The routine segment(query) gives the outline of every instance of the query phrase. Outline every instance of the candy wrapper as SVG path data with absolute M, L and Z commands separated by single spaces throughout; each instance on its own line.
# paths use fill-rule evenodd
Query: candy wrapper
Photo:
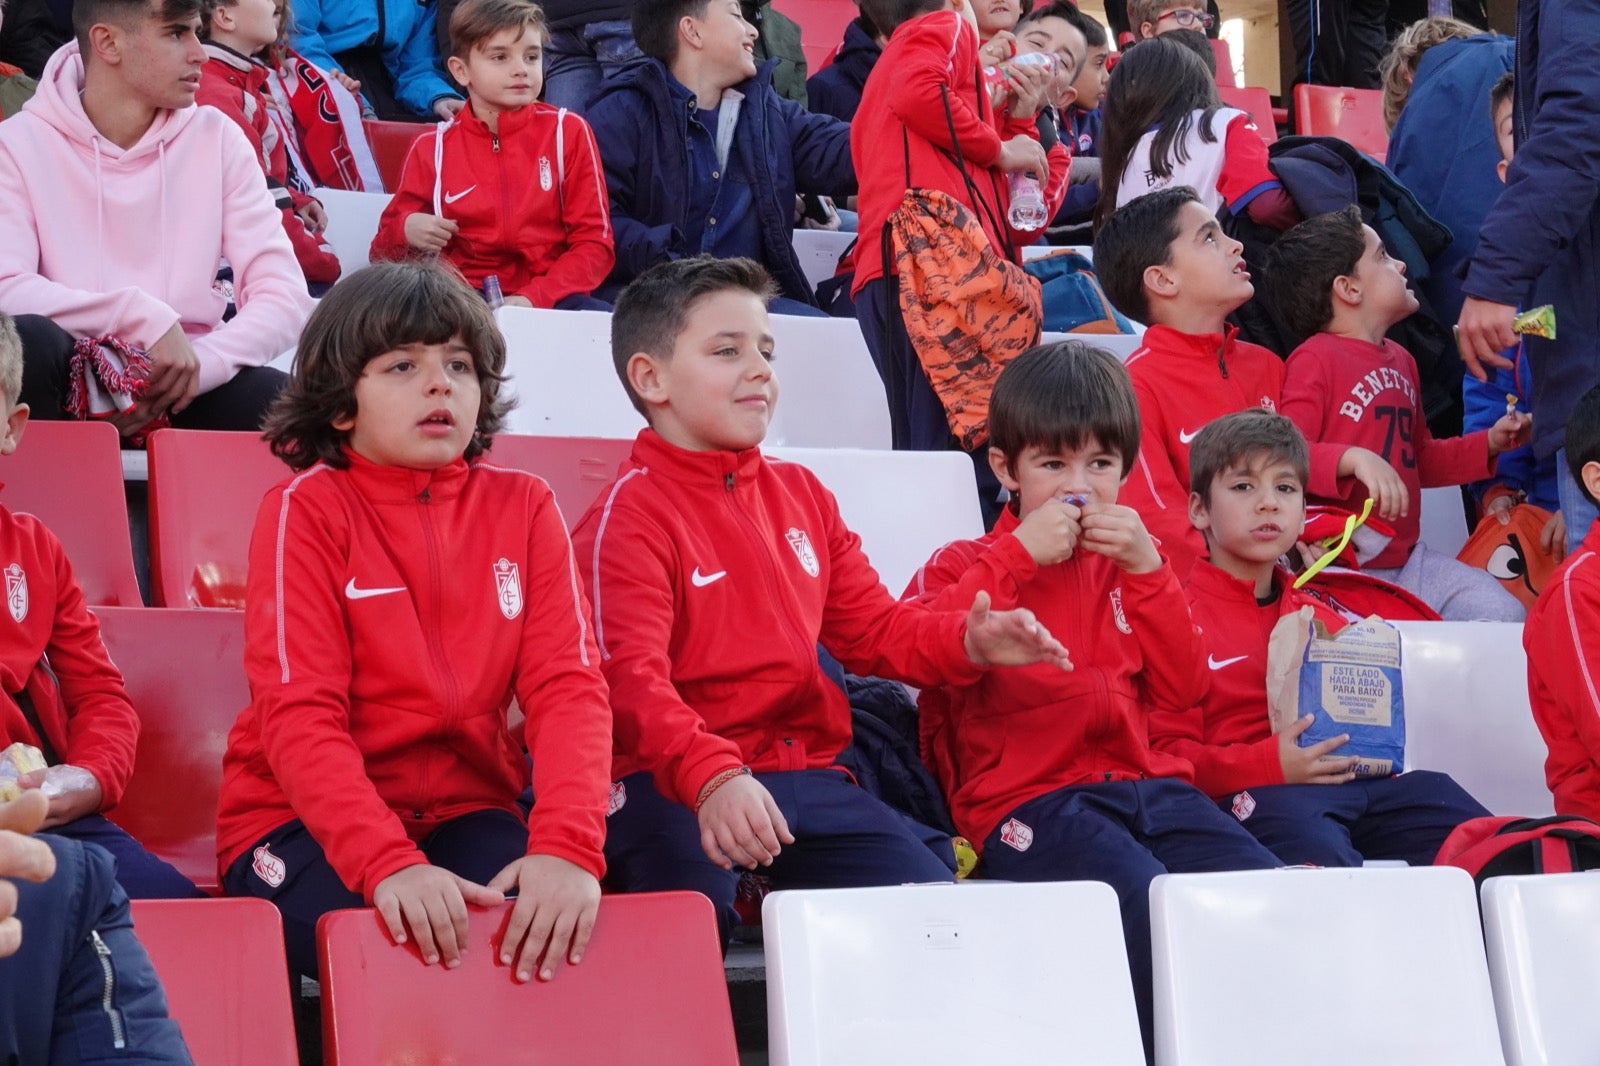
M 1513 320 L 1513 331 L 1520 334 L 1550 339 L 1555 339 L 1557 335 L 1555 312 L 1552 305 L 1544 305 L 1517 314 Z
M 19 797 L 24 789 L 17 782 L 25 774 L 48 767 L 40 749 L 18 741 L 0 751 L 0 802 L 8 802 Z

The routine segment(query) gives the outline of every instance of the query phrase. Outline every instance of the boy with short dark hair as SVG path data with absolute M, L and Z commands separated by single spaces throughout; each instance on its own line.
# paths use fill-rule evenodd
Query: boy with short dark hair
M 49 766 L 19 779 L 26 788 L 42 788 L 50 800 L 44 830 L 106 848 L 116 860 L 118 880 L 131 898 L 181 898 L 201 895 L 175 868 L 154 856 L 101 813 L 119 803 L 133 772 L 140 718 L 128 699 L 120 672 L 107 655 L 97 624 L 57 537 L 32 515 L 15 514 L 0 504 L 0 547 L 8 612 L 0 645 L 0 750 L 18 741 L 39 748 Z M 23 370 L 20 338 L 10 317 L 0 313 L 0 456 L 14 453 L 29 417 L 29 407 L 18 400 Z
M 493 277 L 508 305 L 569 310 L 608 310 L 610 305 L 591 297 L 615 263 L 603 168 L 593 134 L 582 117 L 538 101 L 546 30 L 542 11 L 528 0 L 465 0 L 451 14 L 449 70 L 468 95 L 468 105 L 449 122 L 413 142 L 397 190 L 383 212 L 370 252 L 375 261 L 436 252 L 454 264 L 471 284 L 483 290 Z
M 655 264 L 706 253 L 722 258 L 747 257 L 761 261 L 777 280 L 781 292 L 772 309 L 780 313 L 822 315 L 792 244 L 797 193 L 843 197 L 855 192 L 856 180 L 849 153 L 850 126 L 826 115 L 812 115 L 773 89 L 771 62 L 758 67 L 753 55 L 758 31 L 744 19 L 739 0 L 638 0 L 633 9 L 633 34 L 644 56 L 603 83 L 586 111 L 601 150 L 615 228 L 616 262 L 606 294 L 611 294 Z
M 1318 620 L 1336 631 L 1344 619 L 1316 598 L 1293 588 L 1294 577 L 1277 561 L 1294 546 L 1304 523 L 1308 449 L 1291 420 L 1267 411 L 1249 410 L 1222 416 L 1199 431 L 1190 451 L 1190 519 L 1205 536 L 1210 558 L 1197 562 L 1186 584 L 1190 611 L 1205 640 L 1211 685 L 1201 702 L 1160 706 L 1151 716 L 1151 740 L 1157 749 L 1193 763 L 1195 783 L 1286 863 L 1357 867 L 1367 859 L 1403 860 L 1414 865 L 1430 864 L 1445 838 L 1460 822 L 1489 813 L 1445 774 L 1418 770 L 1384 778 L 1354 778 L 1355 757 L 1338 754 L 1347 734 L 1301 748 L 1296 739 L 1315 721 L 1309 713 L 1274 736 L 1267 709 L 1267 640 L 1279 619 L 1311 605 Z
M 734 898 L 741 868 L 766 867 L 778 887 L 875 885 L 952 879 L 954 854 L 937 855 L 911 830 L 909 821 L 860 788 L 836 764 L 852 733 L 847 697 L 818 664 L 818 643 L 850 670 L 925 685 L 972 681 L 991 663 L 1068 665 L 1065 651 L 1027 611 L 989 611 L 987 595 L 944 614 L 897 602 L 887 595 L 828 491 L 803 466 L 768 461 L 759 450 L 778 394 L 766 302 L 773 288 L 767 272 L 752 260 L 699 258 L 658 265 L 619 296 L 612 322 L 612 354 L 625 390 L 648 420 L 616 480 L 574 527 L 574 545 L 594 610 L 595 632 L 614 714 L 616 744 L 606 851 L 612 884 L 625 891 L 696 889 L 713 900 L 725 942 L 735 922 Z
M 1362 223 L 1359 210 L 1353 206 L 1302 222 L 1272 245 L 1265 268 L 1268 300 L 1292 334 L 1306 339 L 1290 356 L 1285 371 L 1281 409 L 1311 441 L 1364 446 L 1382 455 L 1402 479 L 1410 505 L 1389 520 L 1396 530 L 1392 541 L 1362 569 L 1413 592 L 1447 620 L 1522 621 L 1525 610 L 1500 582 L 1484 571 L 1427 548 L 1420 537 L 1420 490 L 1427 486 L 1459 485 L 1490 475 L 1497 455 L 1527 442 L 1532 421 L 1522 412 L 1504 413 L 1490 429 L 1448 440 L 1433 439 L 1419 402 L 1420 385 L 1414 358 L 1385 334 L 1419 305 L 1406 283 L 1404 263 L 1390 257 L 1375 231 Z M 1364 487 L 1350 485 L 1331 493 L 1313 486 L 1312 498 L 1358 512 L 1368 495 Z
M 1071 674 L 1032 669 L 986 674 L 965 684 L 923 689 L 920 702 L 924 755 L 948 795 L 953 821 L 979 851 L 981 873 L 1016 881 L 1093 879 L 1109 882 L 1119 894 L 1141 1020 L 1149 1032 L 1151 983 L 1148 885 L 1159 873 L 1273 867 L 1276 861 L 1189 783 L 1193 771 L 1185 759 L 1150 750 L 1145 721 L 1151 706 L 1197 702 L 1207 686 L 1200 634 L 1190 621 L 1179 584 L 1134 510 L 1116 502 L 1140 446 L 1139 410 L 1127 373 L 1112 354 L 1073 340 L 1030 349 L 1001 372 L 991 398 L 989 460 L 1012 498 L 991 534 L 943 546 L 916 576 L 906 594 L 934 609 L 953 609 L 986 591 L 997 605 L 1029 609 L 1077 650 Z
M 1585 532 L 1581 545 L 1548 580 L 1523 629 L 1532 713 L 1549 750 L 1545 765 L 1547 785 L 1553 795 L 1556 813 L 1600 819 L 1600 698 L 1591 679 L 1593 667 L 1600 659 L 1600 522 Z M 1600 389 L 1599 385 L 1581 396 L 1568 418 L 1563 448 L 1573 478 L 1590 504 L 1600 503 Z
M 1141 347 L 1127 361 L 1142 416 L 1143 432 L 1138 462 L 1127 484 L 1125 501 L 1139 511 L 1181 580 L 1206 550 L 1202 536 L 1188 521 L 1189 445 L 1201 427 L 1216 417 L 1251 407 L 1277 410 L 1284 378 L 1283 362 L 1269 350 L 1240 341 L 1225 317 L 1254 293 L 1240 243 L 1227 236 L 1190 187 L 1175 187 L 1136 198 L 1115 211 L 1096 235 L 1094 255 L 1097 274 L 1111 302 L 1128 317 L 1149 324 Z M 1338 479 L 1353 476 L 1372 491 L 1385 519 L 1406 507 L 1404 483 L 1379 456 L 1361 447 L 1318 445 L 1311 449 L 1311 486 L 1322 495 L 1337 495 Z

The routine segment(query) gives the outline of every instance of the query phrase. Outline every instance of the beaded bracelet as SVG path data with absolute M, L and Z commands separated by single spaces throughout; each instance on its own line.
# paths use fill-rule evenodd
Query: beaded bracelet
M 753 774 L 750 766 L 742 766 L 737 768 L 721 772 L 710 780 L 701 790 L 695 804 L 694 809 L 696 814 L 715 792 L 721 787 L 738 776 Z

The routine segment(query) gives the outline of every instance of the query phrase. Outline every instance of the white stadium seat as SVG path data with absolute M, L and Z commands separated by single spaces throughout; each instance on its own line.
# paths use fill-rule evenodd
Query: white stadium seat
M 916 1063 L 920 1066 L 969 1066 L 974 1063 L 1080 1063 L 1098 1066 L 1135 1066 L 1144 1062 L 1115 893 L 1103 883 L 973 884 L 774 892 L 763 903 L 770 1060 L 773 1066 L 878 1066 L 890 1063 Z
M 646 423 L 632 406 L 616 374 L 610 351 L 610 313 L 590 311 L 555 311 L 502 306 L 495 315 L 507 342 L 507 385 L 518 402 L 507 418 L 506 430 L 519 435 L 632 438 Z
M 1600 872 L 1493 877 L 1484 883 L 1481 895 L 1489 965 L 1504 1052 L 1510 1066 L 1592 1066 L 1600 1052 L 1600 944 Z
M 812 289 L 835 274 L 839 258 L 856 238 L 855 232 L 797 229 L 792 233 L 792 244 L 807 280 Z
M 776 315 L 770 317 L 775 341 L 775 362 L 781 393 L 768 436 L 768 444 L 810 447 L 890 448 L 892 440 L 889 412 L 883 384 L 855 320 Z
M 1466 871 L 1446 866 L 1402 869 L 1300 869 L 1157 876 L 1151 886 L 1156 1066 L 1340 1066 L 1357 1061 L 1365 1066 L 1504 1066 L 1472 881 Z
M 368 265 L 370 245 L 377 232 L 379 220 L 390 198 L 387 194 L 324 188 L 317 188 L 313 195 L 322 202 L 328 217 L 328 226 L 325 236 L 339 259 L 342 275 L 346 276 Z

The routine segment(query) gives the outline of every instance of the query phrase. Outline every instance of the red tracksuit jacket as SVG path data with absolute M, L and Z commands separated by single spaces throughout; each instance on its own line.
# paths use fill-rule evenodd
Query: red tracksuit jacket
M 1524 625 L 1523 642 L 1527 656 L 1529 694 L 1534 717 L 1549 751 L 1544 767 L 1556 812 L 1600 820 L 1600 662 L 1600 523 L 1586 534 L 1579 551 L 1568 557 L 1546 585 Z
M 0 574 L 4 581 L 6 611 L 0 618 L 0 749 L 18 741 L 40 746 L 40 739 L 27 722 L 14 695 L 27 689 L 48 739 L 62 762 L 91 771 L 103 788 L 103 810 L 118 803 L 132 774 L 140 721 L 126 694 L 121 674 L 108 658 L 97 626 L 58 539 L 31 514 L 14 514 L 0 505 Z M 49 672 L 39 665 L 48 656 Z
M 1461 484 L 1492 476 L 1496 464 L 1488 457 L 1487 430 L 1443 441 L 1432 438 L 1419 403 L 1420 388 L 1414 359 L 1402 346 L 1387 338 L 1381 346 L 1321 332 L 1298 347 L 1287 362 L 1280 412 L 1292 419 L 1310 441 L 1365 447 L 1385 458 L 1404 482 L 1412 502 L 1406 515 L 1389 520 L 1397 534 L 1380 553 L 1364 565 L 1367 569 L 1403 567 L 1420 535 L 1420 490 L 1424 487 Z M 1331 503 L 1359 513 L 1368 494 L 1364 486 L 1350 478 L 1344 492 L 1329 494 L 1315 489 L 1316 502 Z
M 882 274 L 880 232 L 909 187 L 943 191 L 973 210 L 993 246 L 1003 254 L 1007 239 L 1019 247 L 1039 239 L 1039 232 L 1000 234 L 994 223 L 1004 225 L 1010 201 L 1006 177 L 996 169 L 1003 141 L 1016 136 L 1039 136 L 1035 121 L 995 114 L 987 93 L 978 91 L 978 35 L 958 12 L 940 11 L 910 19 L 896 28 L 864 87 L 861 104 L 851 124 L 851 149 L 857 181 L 860 241 L 856 244 L 854 292 Z M 1048 153 L 1050 172 L 1042 191 L 1051 218 L 1065 197 L 1071 158 L 1066 142 L 1058 142 Z M 973 204 L 966 184 L 969 177 L 988 210 Z M 956 144 L 966 167 L 965 179 L 952 153 Z M 943 100 L 948 93 L 949 115 Z
M 404 221 L 411 213 L 440 214 L 461 227 L 441 253 L 477 287 L 490 275 L 498 276 L 503 294 L 526 296 L 535 307 L 548 308 L 569 295 L 589 295 L 608 275 L 615 260 L 606 186 L 597 148 L 589 126 L 579 115 L 538 102 L 517 110 L 500 113 L 496 135 L 466 105 L 452 121 L 415 140 L 402 171 L 399 186 L 383 213 L 369 253 L 373 260 L 403 259 L 418 253 L 405 242 Z M 442 170 L 435 164 L 442 136 Z
M 648 769 L 661 793 L 691 807 L 706 783 L 717 774 L 746 764 L 761 772 L 831 767 L 852 736 L 851 713 L 845 694 L 820 669 L 816 648 L 819 642 L 851 672 L 900 679 L 916 686 L 973 680 L 981 673 L 964 652 L 965 611 L 938 613 L 896 602 L 884 589 L 829 493 L 805 467 L 766 459 L 759 450 L 693 452 L 678 448 L 648 429 L 641 432 L 614 485 L 598 498 L 574 529 L 574 545 L 593 602 L 596 634 L 614 713 L 615 777 Z
M 1292 588 L 1293 575 L 1279 570 L 1274 579 L 1280 594 L 1277 602 L 1264 606 L 1257 604 L 1253 584 L 1234 577 L 1206 560 L 1197 561 L 1185 585 L 1191 614 L 1204 636 L 1211 684 L 1203 700 L 1195 704 L 1166 704 L 1151 713 L 1151 741 L 1158 749 L 1189 760 L 1194 765 L 1194 782 L 1200 790 L 1214 797 L 1253 787 L 1284 783 L 1277 738 L 1271 731 L 1266 698 L 1267 650 L 1270 633 L 1280 618 L 1309 604 L 1332 631 L 1343 627 L 1344 619 L 1320 601 Z
M 1007 509 L 990 534 L 977 540 L 953 542 L 938 551 L 915 577 L 906 595 L 937 610 L 969 606 L 978 590 L 990 592 L 994 610 L 1027 607 L 1067 647 L 1075 668 L 1068 673 L 1049 663 L 990 672 L 964 685 L 924 690 L 919 701 L 925 757 L 945 788 L 957 829 L 979 847 L 1008 812 L 1032 799 L 1067 786 L 1150 777 L 1192 778 L 1188 762 L 1149 748 L 1145 716 L 1151 704 L 1198 703 L 1206 682 L 1199 634 L 1191 623 L 1178 582 L 1167 565 L 1150 574 L 1129 574 L 1105 556 L 1080 551 L 1063 563 L 1040 568 L 1013 533 L 1019 520 Z
M 345 885 L 368 899 L 383 878 L 426 859 L 414 843 L 445 821 L 485 808 L 512 811 L 529 778 L 519 738 L 507 728 L 507 707 L 514 696 L 525 715 L 537 800 L 529 821 L 529 852 L 559 856 L 601 876 L 610 733 L 605 688 L 562 517 L 545 482 L 527 474 L 462 460 L 432 473 L 375 465 L 349 452 L 350 468 L 341 472 L 319 463 L 272 490 L 262 503 L 251 544 L 247 591 L 245 666 L 252 698 L 229 735 L 218 819 L 218 855 L 223 871 L 263 835 L 298 817 L 305 823 Z
M 1141 347 L 1125 362 L 1139 403 L 1142 431 L 1138 458 L 1119 499 L 1138 511 L 1180 580 L 1186 578 L 1195 561 L 1207 555 L 1203 537 L 1188 521 L 1188 501 L 1190 493 L 1189 443 L 1203 425 L 1223 415 L 1256 407 L 1278 410 L 1284 378 L 1284 362 L 1267 349 L 1237 340 L 1237 330 L 1230 325 L 1223 334 L 1191 335 L 1158 324 L 1148 327 Z M 1312 444 L 1308 492 L 1331 496 L 1340 488 L 1336 473 L 1345 446 Z

